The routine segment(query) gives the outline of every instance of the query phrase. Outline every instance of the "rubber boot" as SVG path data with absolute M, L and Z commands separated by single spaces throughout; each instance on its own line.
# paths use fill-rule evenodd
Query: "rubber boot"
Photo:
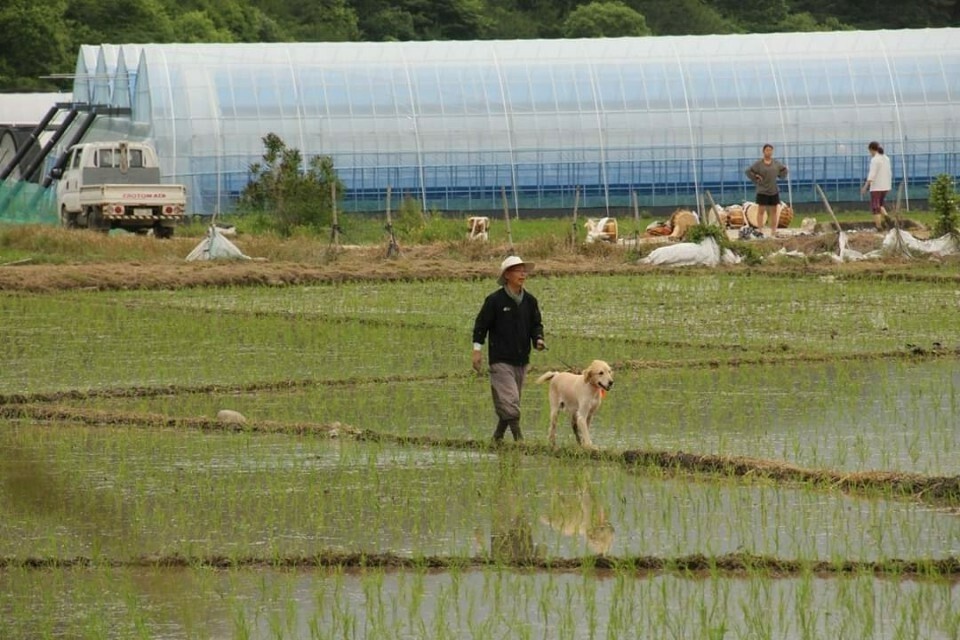
M 878 213 L 873 215 L 874 225 L 878 231 L 883 231 L 885 228 L 885 223 L 884 216 Z
M 496 427 L 494 432 L 493 439 L 494 443 L 501 443 L 504 437 L 508 424 L 507 420 L 500 419 Z
M 522 441 L 523 438 L 519 422 L 519 419 L 515 419 L 508 421 L 508 425 L 515 441 Z

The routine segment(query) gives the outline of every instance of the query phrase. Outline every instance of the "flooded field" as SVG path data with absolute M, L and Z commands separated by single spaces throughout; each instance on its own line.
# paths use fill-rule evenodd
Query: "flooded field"
M 960 293 L 955 283 L 737 275 L 573 276 L 530 280 L 543 306 L 550 350 L 533 356 L 533 373 L 604 359 L 614 364 L 617 382 L 594 421 L 594 441 L 606 450 L 740 456 L 738 473 L 700 471 L 575 454 L 569 428 L 560 430 L 561 452 L 546 451 L 546 389 L 530 384 L 523 393 L 525 447 L 487 448 L 493 424 L 488 382 L 468 371 L 469 325 L 490 282 L 449 281 L 136 292 L 67 292 L 0 296 L 0 638 L 71 637 L 356 638 L 614 638 L 955 638 L 960 636 L 960 492 L 956 492 L 960 446 Z M 823 471 L 826 480 L 799 481 L 764 472 L 777 464 Z M 224 407 L 247 415 L 248 428 L 206 429 Z M 873 473 L 869 492 L 839 486 L 852 473 Z M 900 473 L 918 479 L 915 492 L 894 484 Z
M 603 447 L 663 449 L 780 459 L 806 467 L 855 471 L 882 470 L 951 475 L 957 472 L 960 453 L 960 369 L 953 358 L 920 361 L 888 360 L 830 363 L 800 363 L 789 366 L 764 365 L 717 368 L 703 367 L 642 370 L 617 373 L 617 388 L 609 394 L 597 418 L 593 436 Z M 232 408 L 259 420 L 298 422 L 335 422 L 400 434 L 456 438 L 484 438 L 492 428 L 487 380 L 468 375 L 459 378 L 432 381 L 360 382 L 344 385 L 315 384 L 289 391 L 225 392 L 181 395 L 174 400 L 167 396 L 98 400 L 98 406 L 124 412 L 144 412 L 178 416 L 214 416 L 221 408 Z M 525 390 L 524 427 L 527 437 L 545 441 L 549 418 L 545 387 L 530 385 Z M 568 427 L 558 434 L 562 445 L 575 442 Z M 90 400 L 73 400 L 70 406 L 84 407 Z
M 771 578 L 763 575 L 723 576 L 628 575 L 621 573 L 535 573 L 504 570 L 434 572 L 218 570 L 198 569 L 70 569 L 53 572 L 29 570 L 0 571 L 0 633 L 5 637 L 138 637 L 164 639 L 195 638 L 399 638 L 406 639 L 505 638 L 567 639 L 580 638 L 775 638 L 779 640 L 845 638 L 948 640 L 960 634 L 960 588 L 952 583 L 899 581 L 863 576 Z
M 659 478 L 585 460 L 564 463 L 509 454 L 479 454 L 275 436 L 81 428 L 5 424 L 0 431 L 0 480 L 4 486 L 5 516 L 0 524 L 0 557 L 125 559 L 165 555 L 281 558 L 331 551 L 465 557 L 498 552 L 498 540 L 509 540 L 540 557 L 573 558 L 591 554 L 670 557 L 694 554 L 713 556 L 741 552 L 784 559 L 878 561 L 894 558 L 939 558 L 960 556 L 960 521 L 954 513 L 906 501 L 858 498 L 803 488 Z

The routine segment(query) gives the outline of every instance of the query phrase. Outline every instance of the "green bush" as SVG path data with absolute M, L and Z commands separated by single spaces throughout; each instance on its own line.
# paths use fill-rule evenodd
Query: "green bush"
M 394 219 L 394 230 L 402 239 L 409 240 L 413 239 L 418 236 L 426 226 L 427 220 L 421 204 L 419 200 L 408 195 L 404 197 Z
M 301 152 L 297 149 L 287 147 L 284 141 L 276 134 L 270 133 L 262 138 L 265 149 L 262 163 L 256 163 L 250 166 L 251 179 L 241 195 L 240 202 L 241 211 L 259 216 L 259 223 L 272 229 L 284 236 L 291 236 L 296 228 L 308 228 L 317 231 L 332 224 L 332 186 L 336 185 L 337 198 L 341 200 L 344 188 L 335 171 L 333 161 L 329 156 L 316 156 L 311 158 L 304 170 Z
M 937 237 L 949 234 L 958 235 L 958 203 L 953 180 L 951 176 L 944 174 L 939 174 L 931 184 L 929 191 L 929 204 L 936 217 L 933 233 Z

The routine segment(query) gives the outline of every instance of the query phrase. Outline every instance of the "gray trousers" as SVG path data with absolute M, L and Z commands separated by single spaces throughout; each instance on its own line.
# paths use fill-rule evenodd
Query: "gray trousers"
M 508 426 L 516 440 L 522 439 L 519 425 L 522 388 L 526 372 L 526 367 L 513 365 L 505 363 L 490 364 L 490 378 L 494 407 L 499 420 L 494 436 L 497 441 L 502 438 Z

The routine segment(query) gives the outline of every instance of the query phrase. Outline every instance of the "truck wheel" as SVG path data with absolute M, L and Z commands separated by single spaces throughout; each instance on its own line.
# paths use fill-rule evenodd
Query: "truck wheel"
M 169 239 L 173 237 L 174 233 L 174 227 L 159 226 L 159 225 L 154 228 L 154 234 L 157 238 L 164 239 Z
M 60 220 L 62 228 L 75 228 L 78 226 L 77 219 L 77 214 L 68 212 L 65 207 L 62 207 L 60 213 Z
M 93 207 L 87 208 L 87 227 L 92 230 L 102 233 L 107 233 L 110 229 L 109 223 L 105 221 L 99 208 Z

